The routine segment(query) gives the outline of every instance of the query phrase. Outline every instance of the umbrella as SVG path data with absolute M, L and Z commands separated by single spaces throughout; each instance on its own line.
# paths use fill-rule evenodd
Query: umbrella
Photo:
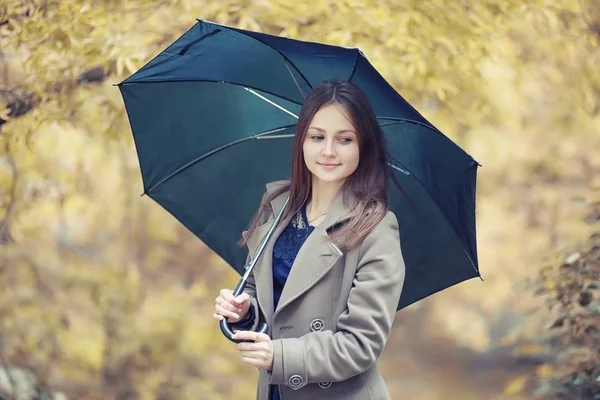
M 471 278 L 480 277 L 477 258 L 475 226 L 475 190 L 478 162 L 435 127 L 393 89 L 371 64 L 359 49 L 306 42 L 236 28 L 197 19 L 196 24 L 152 60 L 119 84 L 133 133 L 143 180 L 144 192 L 168 211 L 241 274 L 245 272 L 246 250 L 235 244 L 259 206 L 267 182 L 288 179 L 291 174 L 291 154 L 295 125 L 303 100 L 313 86 L 325 80 L 335 79 L 351 81 L 366 93 L 384 132 L 390 157 L 389 168 L 398 185 L 389 184 L 389 206 L 399 220 L 402 249 L 406 266 L 405 285 L 398 305 L 400 309 L 434 293 Z

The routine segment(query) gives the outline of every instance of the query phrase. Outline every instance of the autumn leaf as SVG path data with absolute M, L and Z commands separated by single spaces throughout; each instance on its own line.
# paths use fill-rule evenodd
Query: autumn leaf
M 527 382 L 527 377 L 517 377 L 510 381 L 506 386 L 503 392 L 506 395 L 514 395 L 519 393 L 523 391 Z

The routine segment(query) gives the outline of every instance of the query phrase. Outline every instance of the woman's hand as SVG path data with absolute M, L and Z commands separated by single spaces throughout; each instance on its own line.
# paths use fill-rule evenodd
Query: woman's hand
M 234 298 L 232 290 L 228 289 L 222 289 L 219 295 L 215 300 L 215 312 L 212 317 L 220 322 L 223 318 L 227 318 L 229 323 L 235 323 L 240 321 L 248 312 L 250 305 L 250 297 L 247 293 L 243 293 Z
M 250 331 L 240 331 L 234 330 L 234 339 L 251 340 L 255 342 L 243 342 L 237 344 L 237 348 L 240 352 L 242 360 L 245 364 L 251 365 L 261 370 L 271 370 L 273 365 L 273 345 L 271 339 L 267 334 Z

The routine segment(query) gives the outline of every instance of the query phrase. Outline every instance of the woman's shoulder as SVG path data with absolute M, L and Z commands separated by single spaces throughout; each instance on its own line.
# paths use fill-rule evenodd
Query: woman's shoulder
M 382 220 L 381 220 L 377 226 L 382 225 L 387 225 L 393 227 L 397 230 L 398 228 L 398 221 L 396 216 L 394 212 L 390 210 L 387 210 L 385 215 Z
M 385 215 L 365 237 L 360 247 L 362 253 L 367 249 L 374 246 L 377 247 L 383 247 L 391 245 L 395 247 L 395 243 L 400 244 L 399 230 L 399 226 L 397 218 L 394 212 L 387 210 Z
M 279 189 L 290 185 L 290 181 L 289 179 L 287 180 L 280 180 L 268 182 L 266 185 L 266 193 L 272 193 Z
M 388 234 L 394 232 L 399 232 L 399 227 L 398 220 L 394 212 L 390 210 L 387 210 L 384 216 L 374 228 L 367 237 L 374 234 L 375 236 L 383 234 Z
M 268 204 L 268 206 L 272 205 L 275 200 L 275 204 L 277 204 L 281 201 L 278 201 L 289 193 L 289 190 L 281 190 L 286 188 L 289 189 L 290 181 L 288 180 L 277 180 L 279 181 L 274 181 L 266 183 L 266 190 L 262 197 L 261 204 L 264 204 L 265 201 L 270 198 L 271 204 Z M 272 196 L 278 193 L 275 197 Z
M 387 211 L 384 217 L 364 239 L 358 249 L 358 262 L 357 270 L 376 261 L 379 271 L 385 275 L 387 270 L 391 274 L 398 274 L 405 269 L 404 260 L 401 247 L 398 221 L 395 214 L 391 211 Z
M 282 203 L 284 196 L 290 191 L 284 191 L 274 198 L 271 198 L 269 203 L 265 204 L 265 201 L 285 187 L 289 187 L 290 180 L 280 180 L 268 182 L 266 185 L 266 189 L 258 206 L 257 211 L 263 210 L 260 220 L 258 221 L 259 225 L 264 224 L 274 219 L 274 210 L 273 205 L 277 206 Z M 247 234 L 247 232 L 243 232 L 242 235 Z M 264 209 L 261 208 L 264 206 Z
M 273 181 L 266 183 L 265 187 L 266 189 L 263 194 L 260 204 L 262 204 L 269 198 L 276 193 L 280 191 L 285 188 L 289 188 L 290 184 L 290 180 L 279 180 L 277 181 Z M 287 194 L 290 190 L 285 190 L 275 197 L 277 198 L 281 197 Z M 273 201 L 273 198 L 270 199 Z

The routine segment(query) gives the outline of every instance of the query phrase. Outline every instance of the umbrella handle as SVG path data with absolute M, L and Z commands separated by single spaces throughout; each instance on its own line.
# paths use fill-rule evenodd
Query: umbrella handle
M 269 230 L 263 239 L 257 250 L 255 255 L 245 267 L 245 272 L 238 284 L 233 292 L 233 296 L 236 297 L 242 293 L 246 286 L 247 280 L 257 261 L 264 249 L 268 240 L 270 239 L 288 204 L 291 196 L 288 196 L 278 214 L 275 218 Z M 253 342 L 249 340 L 239 340 L 233 339 L 233 333 L 226 318 L 223 318 L 220 322 L 220 328 L 224 336 L 231 341 L 236 343 L 245 342 Z M 263 333 L 267 333 L 269 327 L 267 323 L 263 322 L 259 325 L 259 329 L 254 332 Z M 258 318 L 258 314 L 256 314 L 256 318 Z
M 233 332 L 226 318 L 223 318 L 220 322 L 220 328 L 224 336 L 229 340 L 235 343 L 248 342 L 254 342 L 250 340 L 233 339 Z M 242 293 L 246 285 L 246 279 L 242 278 L 238 284 L 233 292 L 233 296 L 236 297 Z M 267 333 L 269 326 L 263 321 L 256 332 L 261 333 Z M 256 314 L 256 318 L 259 316 Z

